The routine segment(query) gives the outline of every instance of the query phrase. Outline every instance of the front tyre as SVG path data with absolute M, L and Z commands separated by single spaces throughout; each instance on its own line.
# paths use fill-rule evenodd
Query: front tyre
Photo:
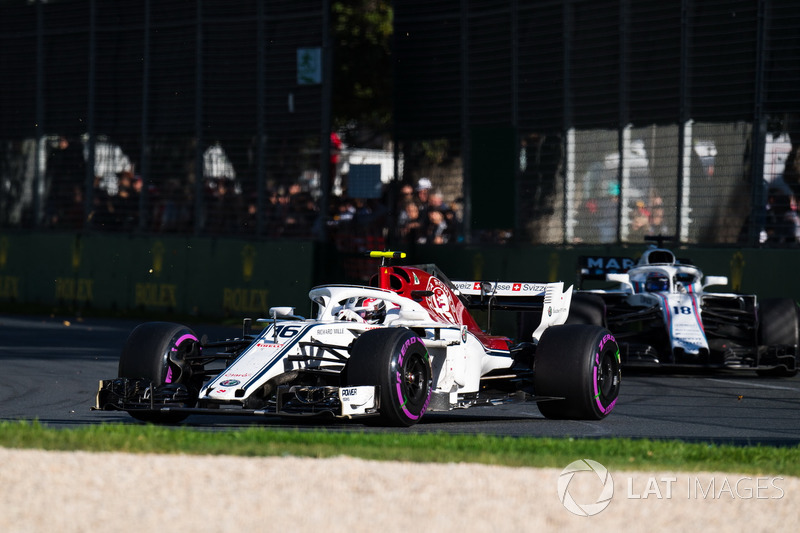
M 189 400 L 181 407 L 192 407 L 196 404 L 201 378 L 195 375 L 186 357 L 196 349 L 198 339 L 192 330 L 182 325 L 165 322 L 149 322 L 137 326 L 128 337 L 121 352 L 118 369 L 118 376 L 126 378 L 144 378 L 150 380 L 156 388 L 168 385 L 187 387 Z M 175 423 L 187 418 L 187 414 L 139 410 L 128 410 L 131 416 L 141 421 L 160 423 Z
M 380 421 L 386 425 L 408 427 L 418 422 L 426 411 L 430 401 L 432 389 L 432 372 L 428 352 L 422 340 L 410 330 L 403 328 L 388 328 L 367 331 L 358 337 L 352 345 L 346 371 L 347 386 L 377 386 L 379 390 Z
M 552 397 L 559 398 L 539 401 L 538 408 L 547 419 L 574 419 L 597 420 L 604 418 L 613 410 L 619 394 L 621 379 L 621 369 L 619 349 L 614 336 L 605 328 L 589 325 L 563 325 L 549 327 L 544 332 L 536 350 L 534 366 L 534 391 L 537 397 Z

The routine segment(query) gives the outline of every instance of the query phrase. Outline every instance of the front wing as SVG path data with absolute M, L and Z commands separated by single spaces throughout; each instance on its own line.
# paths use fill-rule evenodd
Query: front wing
M 378 414 L 379 402 L 378 387 L 368 386 L 342 387 L 326 386 L 286 385 L 278 387 L 274 401 L 259 409 L 249 409 L 239 404 L 210 404 L 206 407 L 187 407 L 195 402 L 189 390 L 183 385 L 168 385 L 156 386 L 147 379 L 118 378 L 109 380 L 100 380 L 94 410 L 118 410 L 131 412 L 204 414 L 223 415 L 245 415 L 290 417 L 329 416 L 346 419 L 372 416 Z

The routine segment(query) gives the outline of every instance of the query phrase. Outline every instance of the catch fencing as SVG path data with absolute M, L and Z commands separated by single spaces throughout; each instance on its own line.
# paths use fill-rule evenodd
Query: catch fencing
M 0 12 L 0 228 L 49 228 L 54 230 L 310 238 L 319 208 L 319 181 L 328 178 L 329 110 L 325 96 L 330 76 L 322 54 L 328 34 L 327 2 L 262 0 L 236 1 L 119 0 L 2 0 Z
M 462 191 L 467 230 L 476 242 L 502 242 L 510 238 L 518 242 L 567 244 L 640 242 L 644 235 L 670 235 L 685 244 L 796 245 L 798 226 L 795 202 L 800 186 L 796 154 L 800 141 L 800 15 L 793 2 L 773 0 L 561 0 L 529 2 L 484 0 L 429 2 L 411 0 L 396 3 L 395 25 L 397 68 L 397 139 L 405 148 L 407 173 L 436 174 L 434 185 Z M 446 146 L 441 164 L 426 167 L 410 156 L 432 146 Z
M 795 158 L 800 136 L 800 14 L 793 2 L 776 0 L 500 0 L 406 0 L 394 3 L 394 145 L 373 155 L 345 145 L 340 154 L 331 132 L 331 76 L 336 64 L 330 53 L 330 17 L 328 0 L 203 0 L 195 2 L 172 0 L 1 0 L 0 5 L 0 228 L 337 240 L 350 248 L 401 243 L 399 186 L 428 178 L 452 215 L 449 242 L 555 244 L 635 243 L 646 235 L 673 235 L 680 243 L 794 246 L 799 232 L 795 199 L 800 190 L 800 166 Z

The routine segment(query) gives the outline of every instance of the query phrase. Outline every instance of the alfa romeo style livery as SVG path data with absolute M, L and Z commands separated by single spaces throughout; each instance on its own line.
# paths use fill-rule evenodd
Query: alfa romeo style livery
M 520 400 L 537 400 L 540 412 L 547 418 L 602 419 L 613 410 L 620 390 L 619 350 L 613 334 L 598 325 L 566 325 L 573 288 L 564 289 L 563 283 L 450 282 L 434 265 L 394 266 L 383 264 L 369 286 L 338 284 L 313 287 L 309 292 L 312 319 L 299 316 L 292 307 L 273 307 L 259 332 L 254 334 L 250 319 L 245 319 L 241 338 L 209 343 L 183 324 L 147 322 L 134 329 L 122 348 L 117 378 L 101 380 L 94 408 L 126 411 L 139 420 L 174 423 L 192 414 L 229 414 L 285 417 L 327 415 L 342 418 L 373 417 L 385 425 L 411 426 L 426 413 Z M 519 312 L 536 319 L 529 335 L 517 340 L 490 333 L 492 316 L 499 311 Z M 486 330 L 479 325 L 469 309 L 481 309 L 487 318 Z M 405 257 L 399 252 L 373 252 L 371 256 L 386 259 Z
M 707 291 L 707 287 L 727 285 L 728 279 L 724 276 L 707 276 L 689 260 L 677 258 L 671 250 L 663 248 L 663 238 L 657 238 L 658 244 L 647 249 L 638 260 L 620 257 L 583 257 L 579 268 L 581 285 L 591 279 L 615 282 L 616 288 L 579 290 L 575 293 L 568 323 L 594 324 L 608 326 L 618 340 L 623 364 L 627 366 L 694 367 L 715 367 L 736 370 L 756 370 L 760 375 L 793 376 L 798 372 L 798 312 L 796 303 L 791 298 L 759 299 L 754 295 Z

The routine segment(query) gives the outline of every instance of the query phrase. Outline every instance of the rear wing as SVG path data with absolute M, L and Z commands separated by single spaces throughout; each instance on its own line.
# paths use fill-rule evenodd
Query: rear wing
M 546 328 L 552 325 L 564 324 L 568 318 L 573 289 L 572 285 L 564 290 L 564 282 L 542 283 L 507 282 L 467 281 L 452 281 L 454 286 L 468 307 L 472 308 L 487 309 L 490 323 L 492 310 L 531 311 L 541 311 L 541 319 L 539 325 L 533 333 L 533 339 L 536 343 Z
M 453 281 L 452 283 L 461 294 L 467 296 L 479 296 L 486 297 L 490 296 L 505 297 L 530 297 L 543 296 L 549 285 L 557 285 L 550 283 L 531 283 L 509 282 L 467 281 Z

